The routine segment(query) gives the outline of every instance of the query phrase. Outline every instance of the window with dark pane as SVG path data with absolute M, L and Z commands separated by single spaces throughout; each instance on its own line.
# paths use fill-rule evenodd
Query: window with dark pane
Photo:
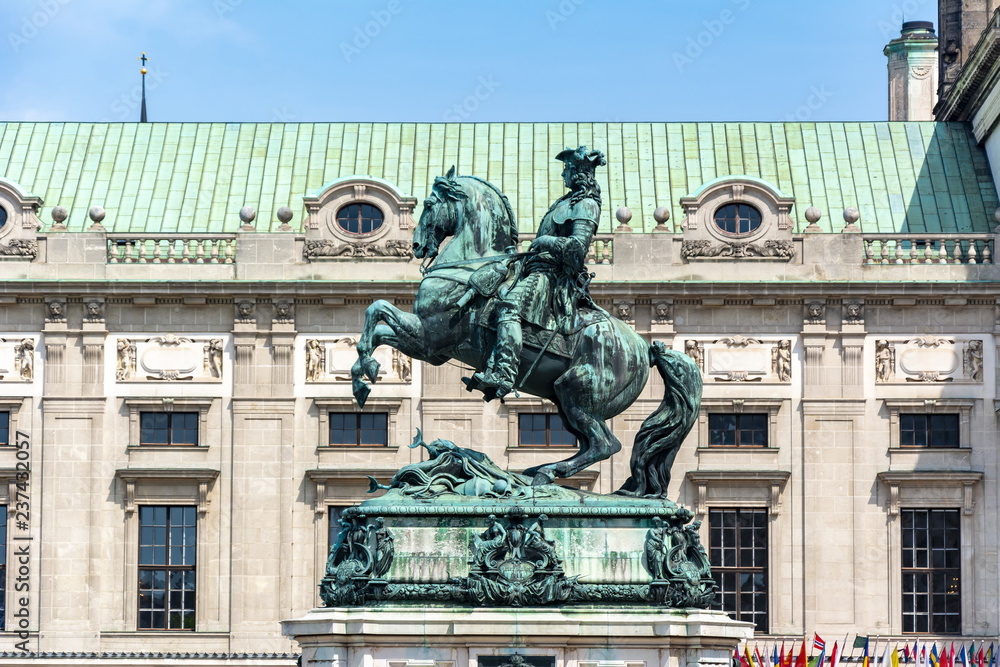
M 373 205 L 361 203 L 355 203 L 342 207 L 337 214 L 337 224 L 344 231 L 354 234 L 367 234 L 375 231 L 381 227 L 384 221 L 383 213 Z
M 769 414 L 765 413 L 718 413 L 708 415 L 709 429 L 709 446 L 724 447 L 768 447 Z
M 195 630 L 196 538 L 196 508 L 188 506 L 140 506 L 139 510 L 138 629 Z
M 960 418 L 958 414 L 899 414 L 900 447 L 955 448 L 960 447 Z
M 961 634 L 961 542 L 959 509 L 901 509 L 900 516 L 902 555 L 902 628 L 904 633 L 929 634 Z
M 349 506 L 347 505 L 329 505 L 327 509 L 328 511 L 328 553 L 337 543 L 341 528 L 340 523 L 341 518 L 344 512 Z
M 0 206 L 0 230 L 6 225 L 8 215 L 6 209 Z
M 7 549 L 7 533 L 8 519 L 7 506 L 0 506 L 0 629 L 5 628 L 6 614 L 6 607 L 5 603 L 6 599 Z
M 747 204 L 726 204 L 715 211 L 714 222 L 721 231 L 734 235 L 743 235 L 751 233 L 760 227 L 762 221 L 761 212 L 754 207 Z
M 198 445 L 198 436 L 199 413 L 195 412 L 141 412 L 140 417 L 140 445 Z
M 567 429 L 559 414 L 549 413 L 520 413 L 518 417 L 519 429 L 519 437 L 518 441 L 520 446 L 561 446 L 568 447 L 577 446 L 576 437 Z
M 10 438 L 10 415 L 9 411 L 0 411 L 0 446 L 4 445 L 8 445 L 11 443 Z
M 388 413 L 380 412 L 365 413 L 353 412 L 330 412 L 329 417 L 329 444 L 340 446 L 386 446 L 388 442 Z
M 712 509 L 709 513 L 709 551 L 712 573 L 718 585 L 718 593 L 712 608 L 728 613 L 737 620 L 754 623 L 756 632 L 768 633 L 768 512 L 764 509 Z

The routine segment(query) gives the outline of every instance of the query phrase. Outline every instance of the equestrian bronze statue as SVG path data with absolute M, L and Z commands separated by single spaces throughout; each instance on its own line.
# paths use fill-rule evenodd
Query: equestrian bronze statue
M 381 299 L 369 306 L 357 349 L 359 357 L 352 370 L 354 396 L 362 407 L 377 376 L 380 365 L 371 355 L 379 345 L 389 345 L 411 357 L 437 366 L 454 359 L 475 369 L 464 381 L 469 391 L 481 391 L 487 401 L 519 391 L 553 401 L 566 427 L 579 441 L 579 451 L 568 459 L 525 470 L 534 485 L 550 484 L 556 477 L 569 477 L 620 451 L 622 445 L 604 422 L 630 408 L 647 382 L 650 366 L 655 366 L 666 384 L 660 407 L 644 421 L 632 446 L 631 475 L 618 494 L 665 499 L 673 459 L 697 416 L 702 387 L 700 371 L 687 356 L 641 338 L 629 325 L 605 312 L 590 298 L 586 258 L 599 222 L 602 196 L 594 172 L 606 162 L 602 153 L 582 147 L 559 152 L 567 193 L 552 204 L 527 252 L 520 252 L 516 220 L 510 202 L 495 186 L 474 176 L 456 175 L 454 167 L 445 176 L 436 178 L 413 236 L 413 255 L 423 260 L 423 276 L 410 314 Z

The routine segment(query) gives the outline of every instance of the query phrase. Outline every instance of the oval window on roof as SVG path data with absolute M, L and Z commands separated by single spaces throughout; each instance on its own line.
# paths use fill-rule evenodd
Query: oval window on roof
M 727 204 L 716 210 L 714 217 L 715 225 L 723 232 L 733 235 L 746 235 L 758 229 L 763 221 L 759 210 L 748 204 Z
M 6 209 L 0 206 L 0 230 L 4 227 L 7 221 L 7 213 Z
M 336 217 L 338 226 L 344 231 L 353 234 L 369 234 L 379 229 L 384 221 L 384 217 L 380 209 L 370 204 L 362 203 L 352 203 L 341 208 L 338 212 Z

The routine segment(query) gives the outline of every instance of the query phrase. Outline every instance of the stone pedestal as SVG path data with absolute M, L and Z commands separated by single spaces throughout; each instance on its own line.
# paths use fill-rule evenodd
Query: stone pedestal
M 501 609 L 495 608 L 444 608 L 429 606 L 397 606 L 373 608 L 318 608 L 299 619 L 282 621 L 282 632 L 300 644 L 303 667 L 502 667 L 506 665 L 533 667 L 728 667 L 736 645 L 754 634 L 751 623 L 733 621 L 721 612 L 697 610 L 668 610 L 651 607 L 610 608 L 582 607 Z

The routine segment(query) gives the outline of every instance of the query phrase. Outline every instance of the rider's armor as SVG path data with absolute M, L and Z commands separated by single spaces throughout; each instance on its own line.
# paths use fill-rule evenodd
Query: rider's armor
M 484 391 L 484 399 L 501 398 L 514 389 L 522 345 L 522 319 L 546 330 L 568 333 L 573 329 L 580 301 L 587 295 L 580 287 L 586 256 L 599 221 L 600 203 L 582 192 L 573 191 L 556 201 L 543 218 L 530 249 L 539 253 L 525 259 L 520 277 L 506 293 L 501 292 L 496 305 L 496 342 L 485 371 L 473 375 L 473 382 Z

